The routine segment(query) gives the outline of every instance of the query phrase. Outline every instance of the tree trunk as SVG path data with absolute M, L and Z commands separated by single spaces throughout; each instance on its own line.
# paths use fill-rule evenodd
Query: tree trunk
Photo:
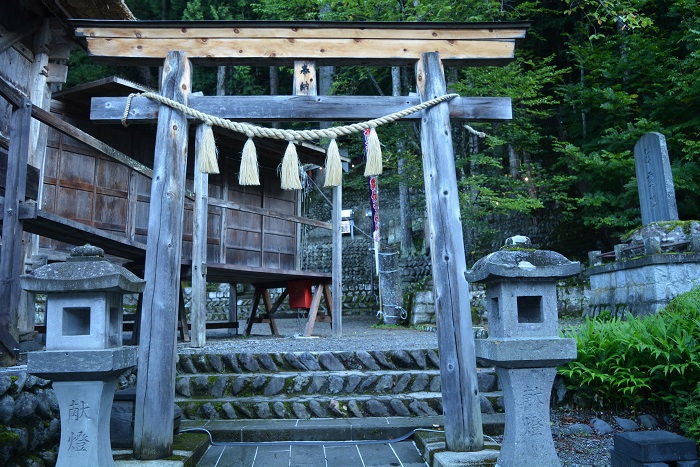
M 219 66 L 217 69 L 217 77 L 216 96 L 222 96 L 226 95 L 225 87 L 226 75 L 226 66 Z
M 519 160 L 518 156 L 513 146 L 509 144 L 508 148 L 509 154 L 509 168 L 511 177 L 514 179 L 518 178 L 520 173 L 519 171 L 520 167 Z

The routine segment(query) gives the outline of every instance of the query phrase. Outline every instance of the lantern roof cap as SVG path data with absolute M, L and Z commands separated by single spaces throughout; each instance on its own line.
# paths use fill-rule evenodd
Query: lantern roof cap
M 30 292 L 39 293 L 66 293 L 71 292 L 106 291 L 128 293 L 141 293 L 145 287 L 145 281 L 123 267 L 106 260 L 102 249 L 91 245 L 84 245 L 73 249 L 69 258 L 64 262 L 53 263 L 40 267 L 20 277 L 22 288 Z
M 557 252 L 532 248 L 532 245 L 528 237 L 518 235 L 507 239 L 503 248 L 478 260 L 470 270 L 464 273 L 468 282 L 487 282 L 504 278 L 528 278 L 543 279 L 550 278 L 554 280 L 572 276 L 578 274 L 581 269 L 580 263 L 570 261 L 565 257 Z

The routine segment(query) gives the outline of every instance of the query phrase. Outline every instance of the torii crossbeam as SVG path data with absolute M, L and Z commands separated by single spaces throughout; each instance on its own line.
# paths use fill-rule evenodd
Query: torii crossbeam
M 346 121 L 353 107 L 352 119 L 374 118 L 388 106 L 402 106 L 409 98 L 374 98 L 375 106 L 361 105 L 371 97 L 245 97 L 211 98 L 191 96 L 191 63 L 197 65 L 290 65 L 297 61 L 314 61 L 320 65 L 362 65 L 384 66 L 415 65 L 420 103 L 447 93 L 442 66 L 501 65 L 513 59 L 516 40 L 525 37 L 528 22 L 468 23 L 186 22 L 150 22 L 77 20 L 72 23 L 94 61 L 122 65 L 164 65 L 162 95 L 220 117 L 234 118 L 233 107 L 241 106 L 246 115 L 235 115 L 243 120 L 292 120 L 299 117 L 298 107 L 306 109 L 308 120 Z M 509 120 L 511 101 L 494 98 L 473 99 L 463 98 L 456 102 L 440 104 L 421 113 L 423 161 L 428 212 L 436 310 L 438 317 L 439 348 L 447 449 L 454 451 L 475 451 L 483 449 L 483 440 L 468 286 L 464 276 L 466 265 L 449 119 Z M 187 119 L 166 107 L 135 98 L 129 117 L 131 123 L 158 120 L 154 173 L 163 179 L 152 187 L 150 219 L 156 221 L 149 231 L 145 278 L 149 284 L 144 292 L 135 424 L 135 457 L 145 459 L 168 457 L 172 450 L 172 417 L 167 417 L 174 400 L 175 320 L 180 249 L 172 246 L 181 236 L 182 198 L 184 190 L 183 156 L 187 143 Z M 100 122 L 120 121 L 125 106 L 116 100 L 94 99 L 91 116 Z M 163 157 L 166 152 L 181 163 L 166 165 Z M 160 316 L 159 325 L 151 331 L 153 316 Z M 163 325 L 162 317 L 172 315 L 172 324 Z

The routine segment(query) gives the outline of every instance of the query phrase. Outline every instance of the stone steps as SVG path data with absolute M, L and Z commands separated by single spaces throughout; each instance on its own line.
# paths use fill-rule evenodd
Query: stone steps
M 405 351 L 371 352 L 274 353 L 204 354 L 179 355 L 176 379 L 176 403 L 182 408 L 185 419 L 196 420 L 352 418 L 375 417 L 415 417 L 436 416 L 442 414 L 442 400 L 438 356 L 434 349 Z M 502 397 L 498 391 L 496 373 L 491 369 L 479 368 L 477 373 L 483 413 L 502 412 Z
M 435 349 L 423 349 L 425 350 L 397 351 L 320 352 L 316 353 L 309 352 L 265 353 L 254 354 L 250 353 L 202 354 L 178 354 L 177 374 L 218 373 L 247 373 L 293 371 L 318 371 L 323 370 L 332 371 L 355 370 L 371 371 L 375 370 L 420 369 L 439 369 L 439 358 Z

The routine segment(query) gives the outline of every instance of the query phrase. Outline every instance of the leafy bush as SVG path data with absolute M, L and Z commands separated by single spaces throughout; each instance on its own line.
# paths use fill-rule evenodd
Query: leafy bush
M 700 385 L 699 383 L 694 392 L 689 394 L 680 394 L 676 404 L 675 415 L 679 422 L 681 427 L 687 435 L 700 442 Z
M 565 332 L 563 336 L 577 339 L 578 358 L 559 369 L 559 374 L 563 376 L 568 389 L 574 392 L 575 399 L 578 403 L 605 408 L 615 407 L 634 408 L 650 403 L 662 408 L 677 409 L 681 401 L 678 396 L 694 394 L 700 379 L 700 287 L 676 298 L 662 311 L 652 316 L 637 319 L 630 315 L 624 320 L 616 318 L 606 320 L 588 319 L 581 328 Z M 700 399 L 694 399 L 696 405 Z

